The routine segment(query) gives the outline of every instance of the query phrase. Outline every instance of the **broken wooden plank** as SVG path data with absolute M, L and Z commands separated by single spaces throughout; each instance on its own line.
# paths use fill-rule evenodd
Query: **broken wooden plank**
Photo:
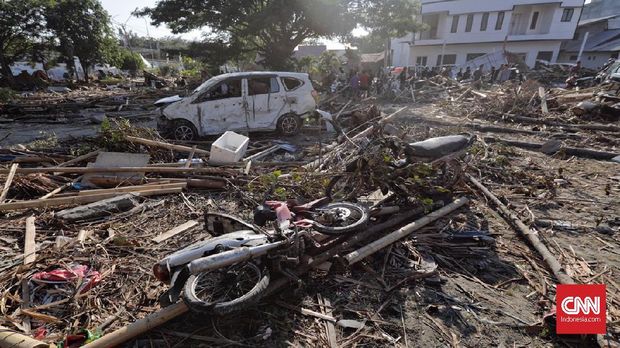
M 327 340 L 330 348 L 337 348 L 338 346 L 337 334 L 334 323 L 330 321 L 325 321 L 325 325 L 327 336 Z M 329 316 L 333 316 L 332 313 L 331 303 L 329 299 L 323 297 L 320 293 L 316 296 L 321 307 L 321 311 L 325 314 Z
M 304 315 L 311 316 L 328 321 L 335 323 L 337 320 L 332 316 L 327 315 L 310 310 L 306 308 L 294 306 L 282 301 L 276 299 L 275 303 L 280 306 L 286 308 Z
M 129 142 L 139 143 L 145 145 L 163 148 L 176 151 L 190 153 L 193 151 L 198 154 L 209 155 L 209 151 L 201 149 L 197 149 L 193 150 L 193 148 L 188 146 L 178 145 L 152 140 L 130 136 L 125 137 Z
M 34 200 L 14 202 L 10 203 L 0 204 L 0 211 L 6 211 L 33 208 L 46 208 L 67 205 L 90 203 L 109 198 L 114 197 L 120 194 L 113 192 L 111 193 L 103 193 L 84 196 L 65 197 L 57 198 L 52 198 L 44 200 Z M 174 188 L 158 189 L 135 192 L 131 194 L 138 196 L 149 196 L 183 192 L 182 188 L 178 188 Z
M 183 188 L 187 187 L 187 182 L 175 182 L 173 183 L 166 183 L 156 184 L 158 183 L 139 185 L 118 187 L 114 188 L 104 189 L 82 190 L 76 193 L 68 193 L 55 196 L 58 197 L 86 196 L 95 194 L 106 193 L 124 193 L 145 191 L 150 190 L 157 189 L 176 188 L 180 187 Z
M 546 93 L 544 87 L 539 87 L 538 92 L 539 96 L 541 99 L 541 107 L 543 114 L 545 114 L 549 113 L 549 111 L 547 103 Z
M 96 150 L 75 158 L 71 160 L 58 164 L 58 167 L 66 167 L 71 165 L 91 158 L 97 156 L 100 152 L 100 150 Z
M 199 224 L 198 221 L 193 220 L 189 220 L 183 224 L 175 227 L 152 239 L 155 243 L 159 243 L 178 234 L 186 231 L 194 227 Z
M 23 257 L 24 257 L 23 261 L 24 265 L 30 264 L 36 260 L 36 247 L 35 238 L 36 234 L 35 217 L 31 216 L 26 219 L 26 227 L 25 236 Z
M 13 179 L 17 169 L 18 169 L 19 164 L 17 163 L 13 163 L 10 168 L 8 174 L 6 181 L 5 181 L 3 189 L 0 195 L 0 203 L 4 202 L 5 199 L 7 195 Z
M 138 203 L 135 196 L 131 194 L 125 194 L 123 195 L 117 196 L 110 198 L 101 200 L 81 206 L 60 211 L 54 214 L 55 216 L 68 222 L 72 222 L 80 220 L 101 217 L 128 210 L 136 206 Z
M 192 147 L 192 151 L 190 152 L 188 156 L 187 161 L 184 166 L 184 167 L 188 168 L 191 167 L 193 158 L 195 154 L 197 149 L 197 145 L 193 145 Z

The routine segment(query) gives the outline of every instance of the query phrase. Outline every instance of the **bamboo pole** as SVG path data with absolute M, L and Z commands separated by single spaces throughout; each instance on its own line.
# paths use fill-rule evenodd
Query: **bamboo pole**
M 0 326 L 0 348 L 45 348 L 56 347 L 53 345 L 43 342 L 34 339 L 18 332 L 2 326 Z
M 181 145 L 177 145 L 158 141 L 129 136 L 124 137 L 130 142 L 139 143 L 145 145 L 163 148 L 181 152 L 192 153 L 192 151 L 198 154 L 209 155 L 209 151 L 204 150 L 200 149 L 194 149 L 191 147 Z
M 8 172 L 8 175 L 1 193 L 0 194 L 0 203 L 2 203 L 5 199 L 8 193 L 11 184 L 17 169 L 18 169 L 19 164 L 14 162 Z
M 186 304 L 182 301 L 164 308 L 122 328 L 116 330 L 92 342 L 81 347 L 84 348 L 106 348 L 118 346 L 123 343 L 139 335 L 167 322 L 185 313 L 189 310 Z
M 456 210 L 469 202 L 469 198 L 462 197 L 457 199 L 448 205 L 429 214 L 375 241 L 344 256 L 344 260 L 350 265 L 356 263 L 395 242 L 403 238 L 436 220 Z
M 532 231 L 515 215 L 490 191 L 481 183 L 470 175 L 466 173 L 466 176 L 472 184 L 476 186 L 485 196 L 493 202 L 505 220 L 512 226 L 513 226 L 520 235 L 528 240 L 531 245 L 542 257 L 544 261 L 553 273 L 559 282 L 563 284 L 575 284 L 574 280 L 566 274 L 562 266 L 549 250 L 541 241 L 538 236 L 537 233 Z

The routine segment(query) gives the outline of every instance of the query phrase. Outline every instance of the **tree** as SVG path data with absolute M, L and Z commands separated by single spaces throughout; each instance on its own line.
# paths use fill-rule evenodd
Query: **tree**
M 141 9 L 137 14 L 150 17 L 153 25 L 167 24 L 176 33 L 207 27 L 211 30 L 216 39 L 226 43 L 230 47 L 255 52 L 262 58 L 263 65 L 275 69 L 286 69 L 291 67 L 291 58 L 294 48 L 308 38 L 331 37 L 348 34 L 355 27 L 355 22 L 345 0 L 230 0 L 226 1 L 216 0 L 161 0 L 154 7 Z
M 43 35 L 45 31 L 44 9 L 45 2 L 37 0 L 22 0 L 18 1 L 0 1 L 0 66 L 2 74 L 7 80 L 10 86 L 14 86 L 14 81 L 10 66 L 14 62 L 27 56 L 40 49 L 43 42 Z
M 78 57 L 83 68 L 86 82 L 89 78 L 87 68 L 93 64 L 104 62 L 108 45 L 118 45 L 117 40 L 111 40 L 112 34 L 109 16 L 98 0 L 55 0 L 53 4 L 46 12 L 48 28 L 53 31 L 57 39 L 57 48 L 66 62 L 69 68 L 75 71 L 74 56 Z

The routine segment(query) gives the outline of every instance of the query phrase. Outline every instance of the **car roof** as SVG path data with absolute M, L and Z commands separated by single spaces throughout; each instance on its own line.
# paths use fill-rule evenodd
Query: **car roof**
M 200 86 L 195 89 L 193 93 L 204 90 L 205 88 L 210 87 L 226 79 L 231 78 L 240 78 L 251 77 L 270 76 L 293 77 L 299 79 L 308 79 L 309 75 L 306 73 L 291 72 L 273 71 L 253 71 L 251 72 L 242 72 L 228 73 L 217 75 L 204 82 Z

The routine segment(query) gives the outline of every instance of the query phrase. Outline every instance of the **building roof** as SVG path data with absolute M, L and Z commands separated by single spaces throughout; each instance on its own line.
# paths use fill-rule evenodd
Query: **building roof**
M 600 22 L 609 20 L 610 19 L 620 16 L 620 14 L 616 14 L 618 15 L 612 15 L 603 17 L 595 18 L 590 19 L 582 20 L 578 23 L 578 26 L 584 26 Z
M 594 52 L 599 51 L 604 52 L 609 51 L 613 51 L 617 50 L 612 48 L 620 46 L 620 29 L 611 29 L 594 34 L 589 36 L 583 51 L 590 52 Z M 579 52 L 582 44 L 582 40 L 574 40 L 567 43 L 563 51 L 572 52 Z

